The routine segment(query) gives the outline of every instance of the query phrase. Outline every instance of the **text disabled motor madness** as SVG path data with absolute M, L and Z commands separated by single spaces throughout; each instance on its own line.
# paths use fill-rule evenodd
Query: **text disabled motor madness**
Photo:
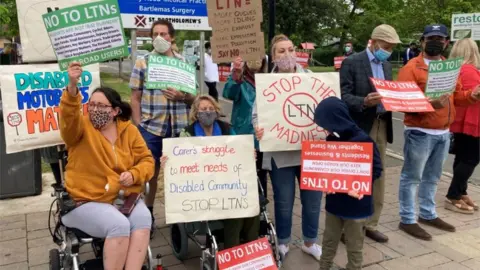
M 301 189 L 343 193 L 347 193 L 353 190 L 361 194 L 371 195 L 373 150 L 373 143 L 326 142 L 302 142 L 302 164 Z

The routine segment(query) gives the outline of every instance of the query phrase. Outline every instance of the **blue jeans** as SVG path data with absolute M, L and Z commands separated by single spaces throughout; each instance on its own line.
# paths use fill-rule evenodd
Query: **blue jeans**
M 424 219 L 431 220 L 438 217 L 436 211 L 435 196 L 438 182 L 442 174 L 443 165 L 447 157 L 450 143 L 450 133 L 439 135 L 432 135 L 416 130 L 407 130 L 403 133 L 405 138 L 404 153 L 405 159 L 400 178 L 399 193 L 400 212 L 401 222 L 404 224 L 416 224 L 415 205 L 415 197 L 418 186 L 419 216 Z
M 280 244 L 289 244 L 291 236 L 293 209 L 295 198 L 295 177 L 300 180 L 301 166 L 278 168 L 272 158 L 272 169 L 270 173 L 274 195 L 275 217 L 275 223 L 278 239 Z M 322 194 L 322 192 L 305 190 L 301 190 L 300 194 L 302 206 L 302 225 L 303 241 L 313 243 L 317 241 Z
M 144 128 L 140 125 L 138 127 L 139 130 L 147 145 L 147 146 L 151 152 L 153 157 L 155 161 L 155 170 L 157 171 L 160 166 L 160 159 L 162 155 L 163 145 L 163 138 L 168 138 L 172 137 L 172 131 L 171 126 L 169 123 L 165 137 L 158 136 L 154 134 L 151 133 Z

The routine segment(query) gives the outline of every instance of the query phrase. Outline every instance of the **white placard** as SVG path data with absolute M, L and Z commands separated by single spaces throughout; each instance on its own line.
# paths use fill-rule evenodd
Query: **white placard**
M 46 64 L 42 65 L 16 65 L 0 66 L 0 78 L 6 146 L 6 153 L 14 153 L 34 149 L 63 144 L 59 129 L 59 120 L 60 114 L 59 105 L 62 92 L 68 84 L 68 73 L 60 71 L 58 64 Z M 99 64 L 94 64 L 83 68 L 83 72 L 79 84 L 79 90 L 83 97 L 82 102 L 86 113 L 86 105 L 91 93 L 95 88 L 100 86 Z
M 238 135 L 234 136 L 196 137 L 164 139 L 163 144 L 163 155 L 169 157 L 164 169 L 165 181 L 165 211 L 167 224 L 188 222 L 251 217 L 259 214 L 259 200 L 258 187 L 254 154 L 254 141 L 252 135 Z
M 325 131 L 314 122 L 314 115 L 317 105 L 324 99 L 333 96 L 340 97 L 339 73 L 335 72 L 328 73 L 306 73 L 278 74 L 256 74 L 255 80 L 257 92 L 256 97 L 258 117 L 258 126 L 265 129 L 264 137 L 260 141 L 260 150 L 267 152 L 301 150 L 301 142 L 324 139 L 327 135 Z

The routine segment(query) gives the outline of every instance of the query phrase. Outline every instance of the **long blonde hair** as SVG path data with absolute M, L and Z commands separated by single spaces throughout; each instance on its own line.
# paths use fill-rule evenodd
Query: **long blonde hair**
M 204 100 L 212 103 L 214 107 L 216 112 L 217 112 L 218 116 L 220 116 L 220 111 L 221 111 L 219 103 L 213 98 L 211 96 L 207 95 L 200 95 L 202 96 L 198 96 L 194 101 L 191 108 L 189 116 L 189 120 L 193 123 L 197 121 L 197 116 L 199 109 L 200 102 Z
M 465 38 L 456 42 L 455 43 L 450 53 L 449 59 L 450 58 L 454 58 L 463 57 L 464 59 L 464 64 L 471 64 L 477 67 L 478 68 L 480 68 L 480 56 L 479 49 L 475 41 L 474 41 L 470 38 Z

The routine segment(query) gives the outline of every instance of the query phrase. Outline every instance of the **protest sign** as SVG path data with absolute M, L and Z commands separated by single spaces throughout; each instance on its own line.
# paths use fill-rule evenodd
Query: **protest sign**
M 376 90 L 382 97 L 382 103 L 387 111 L 406 112 L 432 112 L 434 110 L 422 91 L 415 82 L 396 82 L 370 78 Z
M 372 189 L 373 147 L 373 143 L 334 142 L 320 141 L 315 142 L 303 142 L 302 147 L 302 166 L 300 188 L 304 190 L 312 190 L 329 192 L 346 193 L 353 190 L 358 192 L 358 194 L 371 195 Z
M 480 13 L 471 13 L 467 14 L 452 14 L 451 33 L 451 40 L 455 41 L 466 38 L 471 38 L 474 40 L 480 40 Z
M 197 137 L 165 139 L 163 143 L 163 154 L 168 157 L 164 170 L 165 180 L 165 208 L 167 224 L 200 221 L 252 217 L 259 214 L 259 201 L 257 179 L 254 155 L 253 135 L 238 135 L 232 136 Z
M 308 68 L 309 66 L 310 54 L 307 52 L 298 52 L 297 50 L 296 55 L 297 63 L 301 65 L 304 68 Z
M 314 123 L 314 113 L 317 106 L 323 99 L 333 96 L 340 97 L 339 74 L 336 72 L 326 73 L 256 74 L 255 79 L 257 92 L 256 96 L 258 119 L 258 127 L 264 128 L 265 132 L 260 144 L 261 151 L 284 151 L 301 150 L 301 141 L 318 140 L 326 138 L 326 131 Z
M 49 0 L 15 0 L 17 13 L 21 44 L 22 61 L 25 63 L 35 63 L 49 61 L 55 61 L 56 57 L 52 47 L 51 42 L 43 21 L 42 15 L 46 13 L 65 8 L 98 1 L 99 0 L 71 0 L 67 1 Z
M 126 43 L 117 0 L 105 0 L 99 2 L 89 3 L 59 10 L 45 14 L 42 17 L 60 66 L 60 70 L 67 70 L 69 62 L 76 61 L 80 62 L 84 66 L 109 60 L 129 56 L 128 47 Z
M 343 62 L 346 57 L 342 56 L 338 56 L 340 57 L 334 57 L 334 66 L 335 70 L 339 70 L 341 67 L 342 62 Z
M 433 98 L 437 98 L 443 95 L 451 93 L 455 90 L 460 69 L 463 63 L 463 58 L 455 58 L 457 59 L 438 61 L 431 61 L 428 66 L 428 78 L 426 87 L 425 92 L 425 96 Z
M 274 270 L 278 269 L 275 263 L 271 246 L 266 237 L 245 244 L 221 251 L 217 253 L 217 259 L 219 270 L 244 270 L 259 269 Z
M 224 66 L 220 65 L 218 66 L 219 80 L 221 82 L 226 82 L 231 73 L 231 67 L 229 66 Z
M 233 62 L 237 57 L 241 57 L 245 60 L 258 60 L 265 56 L 265 51 L 264 34 L 261 30 L 260 25 L 263 19 L 261 1 L 240 0 L 236 1 L 224 0 L 207 0 L 207 4 L 209 23 L 213 31 L 213 35 L 210 40 L 212 49 L 212 58 L 215 63 Z
M 18 65 L 0 66 L 0 81 L 5 129 L 6 153 L 14 153 L 34 149 L 63 144 L 59 130 L 59 104 L 63 90 L 68 84 L 68 73 L 60 71 L 57 64 L 48 64 L 44 65 Z M 86 103 L 92 91 L 100 85 L 99 64 L 83 67 L 83 72 L 80 78 L 79 89 L 82 96 L 83 112 L 87 113 Z
M 166 89 L 167 87 L 171 87 L 183 92 L 189 93 L 196 96 L 196 69 L 194 66 L 175 58 L 159 55 L 152 55 L 154 54 L 148 56 L 146 89 Z

